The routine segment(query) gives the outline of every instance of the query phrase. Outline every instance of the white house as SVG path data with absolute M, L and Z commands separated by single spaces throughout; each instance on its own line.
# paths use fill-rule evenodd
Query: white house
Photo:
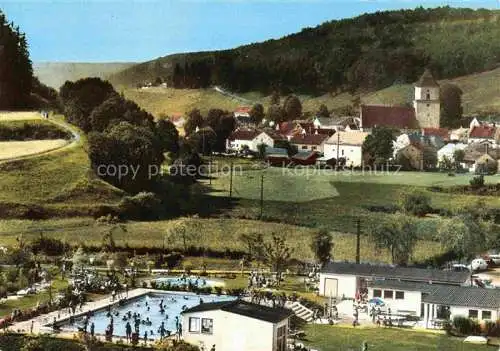
M 248 146 L 249 150 L 255 151 L 253 140 L 261 133 L 257 130 L 249 129 L 237 129 L 230 135 L 226 141 L 226 150 L 231 151 L 237 151 L 241 150 L 244 146 Z
M 367 132 L 358 131 L 354 130 L 355 131 L 339 131 L 328 139 L 326 141 L 323 148 L 324 150 L 324 157 L 328 159 L 336 159 L 345 158 L 347 166 L 358 167 L 362 165 L 363 161 L 362 145 L 368 134 Z
M 496 131 L 496 127 L 493 125 L 488 125 L 484 124 L 479 126 L 474 126 L 470 131 L 468 138 L 468 142 L 469 144 L 481 142 L 486 142 L 490 143 L 491 147 L 495 148 L 497 146 L 495 138 Z
M 226 302 L 204 303 L 182 312 L 182 336 L 185 341 L 208 350 L 214 345 L 217 351 L 233 351 L 237 350 L 254 351 L 285 351 L 287 346 L 288 327 L 289 319 L 293 312 L 289 310 L 264 306 L 250 303 L 240 300 Z
M 452 272 L 439 270 L 415 268 L 411 267 L 397 267 L 384 265 L 359 264 L 343 262 L 330 262 L 322 268 L 320 273 L 319 292 L 320 295 L 330 297 L 338 297 L 355 298 L 358 292 L 367 291 L 367 282 L 378 280 L 397 280 L 410 282 L 414 282 L 453 285 L 464 285 L 471 281 L 469 272 Z
M 452 161 L 454 161 L 454 153 L 458 150 L 464 150 L 467 146 L 467 144 L 461 143 L 449 143 L 444 146 L 437 151 L 438 162 L 442 162 L 443 161 L 445 157 Z
M 457 286 L 437 284 L 407 282 L 394 280 L 377 280 L 368 284 L 368 299 L 377 298 L 382 299 L 385 305 L 390 308 L 392 314 L 419 316 L 425 327 L 432 327 L 434 320 L 452 319 L 457 316 L 461 316 L 476 319 L 480 321 L 496 321 L 500 316 L 500 289 L 490 289 L 467 286 Z

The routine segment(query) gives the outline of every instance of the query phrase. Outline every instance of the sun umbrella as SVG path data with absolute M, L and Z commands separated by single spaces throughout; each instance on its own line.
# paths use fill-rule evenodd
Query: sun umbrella
M 374 304 L 375 305 L 380 306 L 384 305 L 384 301 L 381 299 L 376 297 L 374 298 L 373 298 L 368 301 L 370 304 Z

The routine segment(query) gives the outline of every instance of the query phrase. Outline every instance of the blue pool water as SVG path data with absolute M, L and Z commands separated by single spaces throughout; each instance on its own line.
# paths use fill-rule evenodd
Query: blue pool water
M 236 297 L 223 295 L 220 296 L 214 295 L 175 294 L 171 293 L 155 293 L 132 299 L 126 302 L 121 306 L 115 305 L 111 310 L 113 317 L 113 336 L 126 337 L 126 326 L 127 320 L 122 320 L 129 310 L 132 314 L 139 313 L 141 321 L 149 318 L 151 325 L 140 324 L 139 330 L 139 334 L 142 340 L 145 331 L 148 331 L 148 339 L 160 339 L 159 329 L 162 321 L 165 322 L 165 328 L 173 334 L 176 332 L 176 326 L 175 317 L 179 315 L 179 320 L 182 321 L 180 314 L 184 305 L 188 308 L 196 306 L 200 303 L 200 298 L 205 302 L 230 301 Z M 110 320 L 108 316 L 108 309 L 95 311 L 89 322 L 87 332 L 90 332 L 90 324 L 93 322 L 95 326 L 95 334 L 99 334 L 104 335 Z M 73 325 L 68 321 L 61 326 L 64 330 L 76 331 L 83 327 L 85 316 L 75 318 Z M 164 313 L 160 312 L 160 303 L 163 299 Z M 131 325 L 134 332 L 134 321 L 131 317 L 128 321 Z M 149 331 L 153 332 L 152 336 Z
M 168 284 L 171 286 L 180 286 L 178 287 L 187 286 L 190 282 L 190 284 L 199 288 L 212 287 L 217 285 L 216 281 L 206 279 L 202 277 L 188 277 L 184 278 L 180 277 L 163 277 L 155 279 L 156 282 L 160 284 Z

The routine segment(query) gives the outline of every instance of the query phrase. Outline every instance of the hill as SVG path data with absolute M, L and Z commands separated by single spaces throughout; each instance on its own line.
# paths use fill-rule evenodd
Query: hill
M 420 8 L 413 10 L 388 11 L 362 15 L 355 18 L 328 22 L 279 39 L 243 46 L 230 50 L 180 54 L 171 55 L 137 65 L 110 76 L 110 80 L 116 85 L 135 86 L 141 82 L 163 80 L 172 88 L 205 88 L 216 85 L 238 92 L 258 91 L 267 95 L 273 90 L 279 90 L 283 93 L 293 92 L 317 96 L 326 93 L 350 91 L 373 91 L 393 85 L 414 82 L 426 66 L 430 66 L 438 78 L 447 79 L 495 69 L 500 57 L 500 42 L 496 39 L 500 34 L 500 11 L 488 10 L 455 9 L 448 7 L 426 9 Z
M 105 78 L 110 75 L 133 66 L 136 63 L 87 63 L 65 62 L 41 62 L 33 64 L 34 75 L 38 77 L 41 82 L 46 85 L 58 89 L 67 80 L 74 81 L 86 77 L 94 77 Z
M 187 112 L 194 108 L 199 108 L 204 115 L 211 108 L 220 108 L 232 111 L 238 106 L 244 105 L 239 101 L 225 95 L 218 93 L 213 89 L 189 89 L 155 88 L 141 89 L 127 88 L 123 90 L 126 97 L 134 101 L 142 107 L 156 116 L 163 114 L 170 115 Z M 497 83 L 500 79 L 500 68 L 492 70 L 445 80 L 439 80 L 440 85 L 447 82 L 455 84 L 461 88 L 464 93 L 462 97 L 464 114 L 485 113 L 500 114 L 500 87 Z M 395 84 L 382 89 L 359 94 L 362 103 L 369 104 L 405 105 L 412 103 L 414 93 L 412 84 Z M 336 110 L 351 104 L 355 95 L 348 92 L 328 93 L 316 96 L 303 94 L 299 95 L 304 111 L 311 112 L 317 111 L 320 105 L 324 104 L 331 110 Z M 269 104 L 270 97 L 258 92 L 248 92 L 240 95 L 244 98 L 254 102 L 262 103 L 266 108 Z

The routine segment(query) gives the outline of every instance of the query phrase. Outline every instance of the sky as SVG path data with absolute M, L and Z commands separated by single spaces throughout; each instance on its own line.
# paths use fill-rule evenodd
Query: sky
M 0 9 L 27 35 L 32 62 L 56 61 L 61 62 L 141 62 L 174 53 L 232 48 L 241 45 L 276 38 L 299 31 L 305 27 L 313 27 L 326 21 L 357 16 L 359 14 L 391 9 L 445 6 L 480 8 L 499 8 L 500 0 L 467 1 L 399 0 L 190 0 L 1 0 Z

